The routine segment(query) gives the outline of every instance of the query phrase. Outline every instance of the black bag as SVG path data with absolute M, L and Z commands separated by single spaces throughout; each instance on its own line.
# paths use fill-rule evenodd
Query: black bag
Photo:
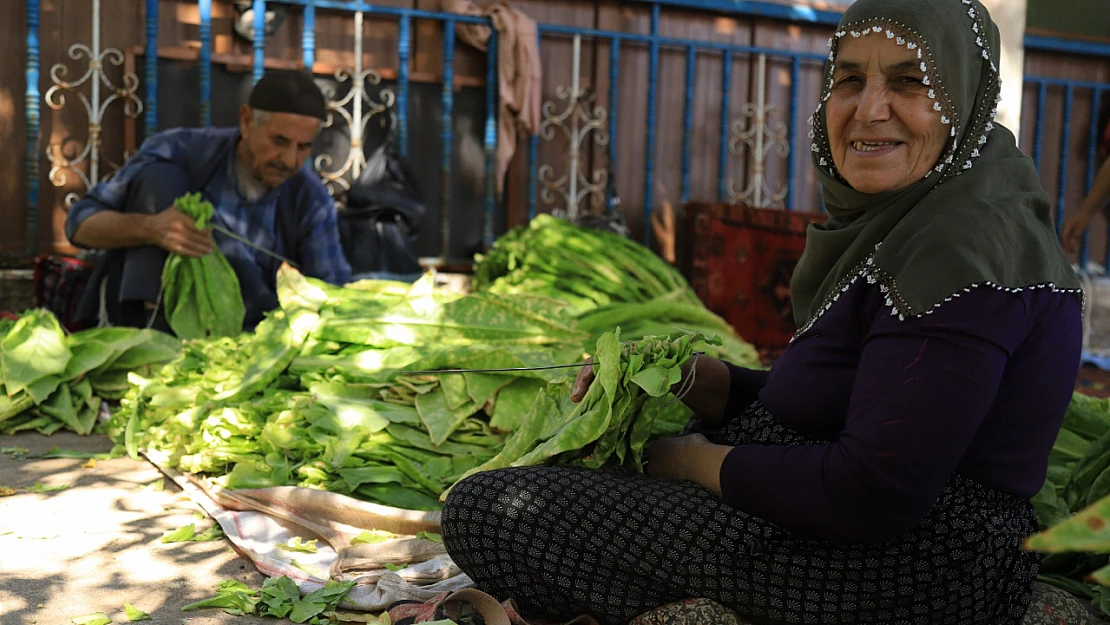
M 401 157 L 391 127 L 383 144 L 369 159 L 366 170 L 353 183 L 346 196 L 346 207 L 339 212 L 339 227 L 342 246 L 354 275 L 369 273 L 412 274 L 421 272 L 416 246 L 420 225 L 426 210 L 411 170 Z

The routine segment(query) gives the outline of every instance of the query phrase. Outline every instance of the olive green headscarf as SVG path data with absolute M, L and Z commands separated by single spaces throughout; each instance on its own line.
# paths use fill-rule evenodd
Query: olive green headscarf
M 1019 151 L 1012 132 L 993 122 L 1000 92 L 998 29 L 978 0 L 859 0 L 848 9 L 831 43 L 821 101 L 813 120 L 812 158 L 821 180 L 829 222 L 809 227 L 806 247 L 792 278 L 793 311 L 801 334 L 859 277 L 880 285 L 894 314 L 905 318 L 925 314 L 971 287 L 986 285 L 1007 290 L 1042 288 L 1079 292 L 1079 281 L 1063 253 L 1050 218 L 1050 199 L 1042 187 L 1032 160 Z M 838 41 L 845 37 L 885 37 L 918 52 L 937 114 L 949 130 L 950 140 L 938 162 L 925 178 L 903 189 L 875 194 L 860 193 L 849 186 L 834 168 L 826 126 L 824 103 L 829 97 Z

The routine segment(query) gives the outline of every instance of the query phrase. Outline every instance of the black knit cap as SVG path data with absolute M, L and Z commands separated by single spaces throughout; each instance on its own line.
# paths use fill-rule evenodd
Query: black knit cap
M 311 117 L 326 121 L 326 99 L 309 74 L 292 70 L 276 70 L 267 72 L 254 86 L 249 96 L 248 105 L 253 109 L 275 113 L 286 113 Z

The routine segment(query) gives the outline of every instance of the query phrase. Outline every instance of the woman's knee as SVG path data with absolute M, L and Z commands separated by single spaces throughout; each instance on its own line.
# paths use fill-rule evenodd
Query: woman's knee
M 477 527 L 497 525 L 502 517 L 515 516 L 525 504 L 536 496 L 534 485 L 536 467 L 521 468 L 505 468 L 485 471 L 469 476 L 453 486 L 445 500 L 441 520 L 445 542 L 450 537 L 478 532 Z

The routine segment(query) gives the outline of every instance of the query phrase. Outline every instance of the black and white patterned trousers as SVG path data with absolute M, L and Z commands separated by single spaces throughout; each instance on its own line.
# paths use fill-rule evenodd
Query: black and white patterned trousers
M 525 615 L 560 620 L 588 613 L 607 624 L 620 625 L 659 605 L 691 597 L 712 598 L 759 624 L 818 624 L 1009 625 L 1021 622 L 1041 559 L 1021 548 L 1024 538 L 1037 530 L 1031 504 L 956 475 L 950 482 L 925 520 L 913 531 L 885 545 L 841 545 L 804 539 L 774 524 L 732 508 L 698 484 L 658 479 L 613 469 L 595 470 L 528 466 L 479 473 L 457 484 L 446 501 L 442 518 L 443 539 L 449 554 L 481 589 L 501 599 L 514 598 Z M 784 428 L 757 402 L 713 439 L 720 444 L 803 444 L 812 442 Z

